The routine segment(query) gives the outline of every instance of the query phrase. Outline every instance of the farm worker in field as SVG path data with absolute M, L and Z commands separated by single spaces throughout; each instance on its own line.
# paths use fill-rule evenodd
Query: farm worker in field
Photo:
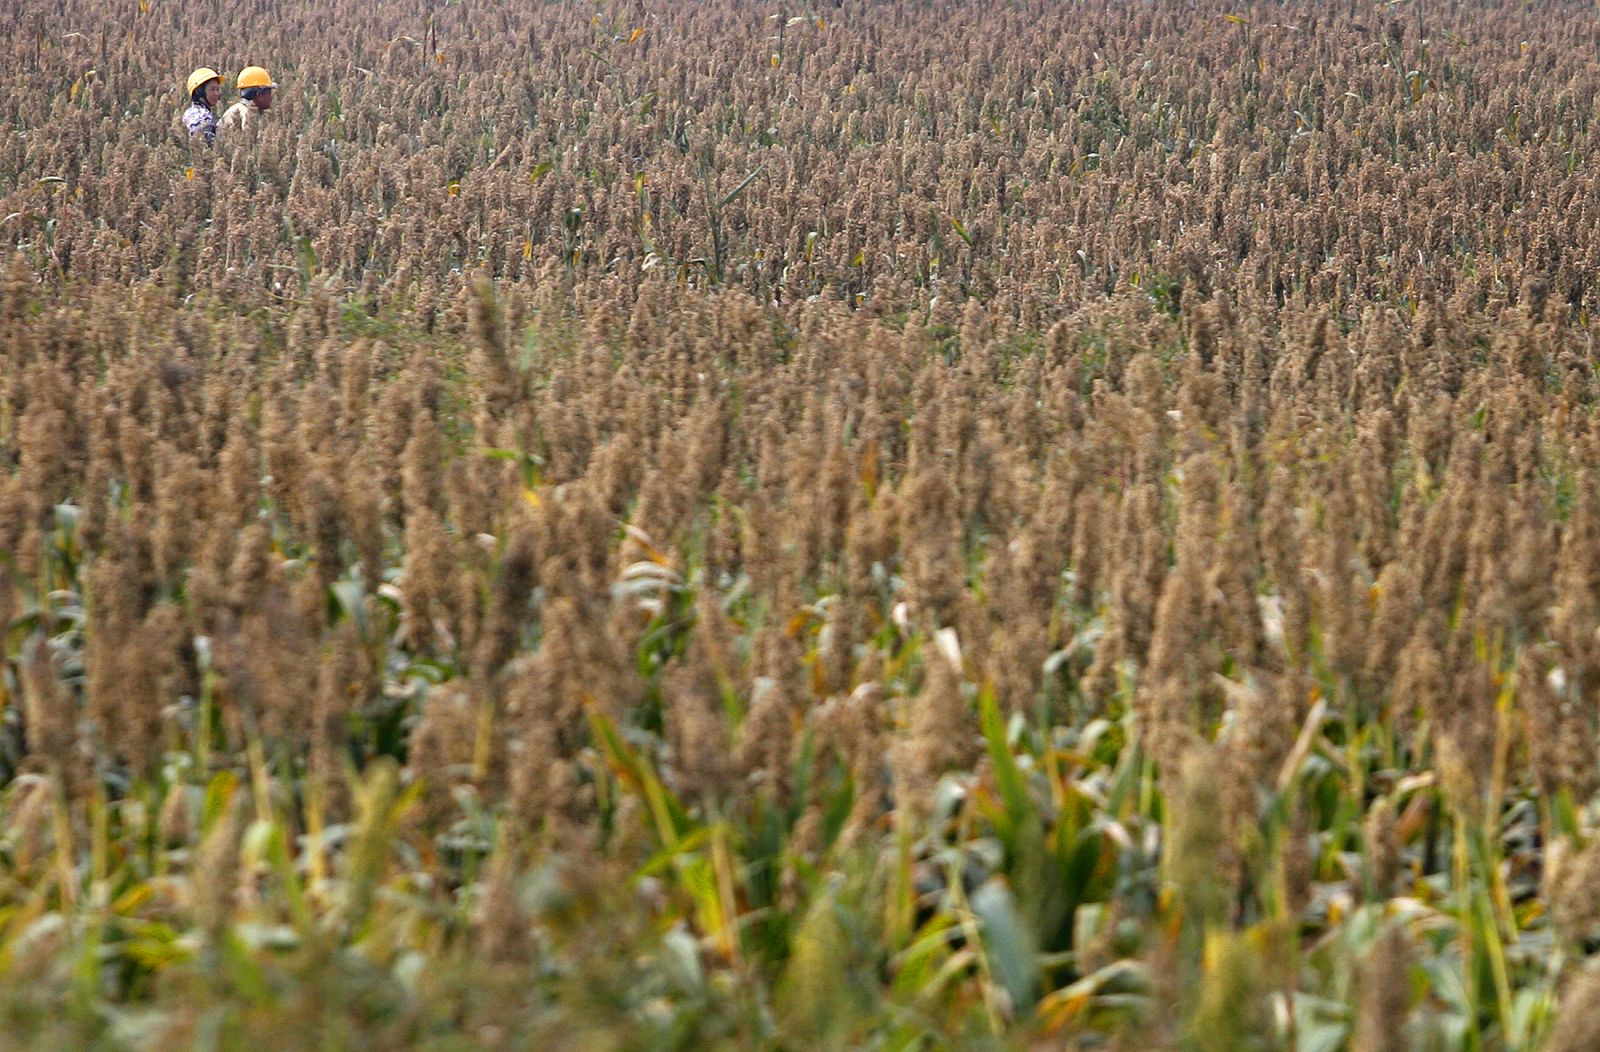
M 247 128 L 253 125 L 259 114 L 271 108 L 273 89 L 277 86 L 266 69 L 258 66 L 248 66 L 240 72 L 236 85 L 241 91 L 242 98 L 227 110 L 221 121 L 221 128 L 230 131 Z
M 202 67 L 191 73 L 187 79 L 186 88 L 191 103 L 182 115 L 182 122 L 190 136 L 202 135 L 208 144 L 214 140 L 217 131 L 218 121 L 215 108 L 220 100 L 222 88 L 221 75 L 209 67 Z

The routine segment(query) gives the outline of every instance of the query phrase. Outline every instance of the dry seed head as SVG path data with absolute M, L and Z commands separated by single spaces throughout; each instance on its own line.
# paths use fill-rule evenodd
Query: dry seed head
M 1369 810 L 1363 824 L 1363 847 L 1365 852 L 1367 872 L 1373 898 L 1382 902 L 1395 893 L 1395 885 L 1403 865 L 1403 847 L 1399 839 L 1395 811 L 1387 797 L 1377 800 Z
M 1273 1047 L 1274 1032 L 1260 957 L 1241 936 L 1227 931 L 1207 937 L 1205 951 L 1206 961 L 1197 1005 L 1189 1022 L 1189 1033 L 1194 1046 L 1202 1052 L 1262 1052 Z
M 74 703 L 61 687 L 50 646 L 44 636 L 35 636 L 25 647 L 21 672 L 26 737 L 30 753 L 56 761 L 70 753 L 75 739 L 75 722 Z
M 477 660 L 479 669 L 491 677 L 517 652 L 525 626 L 534 589 L 538 584 L 538 557 L 537 542 L 531 529 L 523 527 L 514 530 L 509 539 L 490 593 L 489 610 L 479 638 Z
M 425 787 L 424 802 L 431 818 L 439 820 L 451 809 L 450 789 L 471 768 L 478 737 L 478 714 L 469 692 L 455 682 L 433 686 L 425 697 L 418 720 L 408 740 L 406 776 L 408 781 L 422 783 Z M 539 757 L 524 757 L 528 762 L 539 762 Z
M 188 881 L 191 906 L 199 928 L 214 942 L 233 918 L 240 881 L 240 842 L 248 817 L 245 793 L 236 789 L 211 828 L 207 831 L 195 853 Z
M 1591 721 L 1586 717 L 1583 706 L 1573 702 L 1564 683 L 1559 691 L 1552 681 L 1544 660 L 1529 646 L 1519 655 L 1516 672 L 1516 694 L 1519 707 L 1523 714 L 1531 772 L 1542 793 L 1551 797 L 1563 789 L 1569 790 L 1574 801 L 1581 803 L 1593 795 L 1600 780 L 1600 756 Z
M 56 780 L 49 775 L 29 774 L 20 776 L 13 781 L 5 800 L 7 816 L 0 833 L 15 855 L 18 872 L 25 872 L 44 859 L 49 848 L 57 810 L 60 803 Z
M 246 528 L 239 541 L 237 551 L 228 571 L 228 588 L 230 600 L 235 610 L 241 612 L 255 607 L 267 589 L 282 582 L 281 572 L 273 550 L 271 529 L 263 523 L 255 523 Z
M 402 629 L 406 645 L 413 653 L 426 654 L 438 645 L 435 623 L 448 621 L 448 614 L 454 602 L 452 571 L 453 545 L 436 511 L 424 505 L 413 510 L 406 518 L 405 547 L 402 583 Z
M 9 323 L 15 323 L 22 319 L 33 290 L 35 278 L 22 252 L 17 250 L 11 257 L 3 282 L 0 286 L 0 315 Z
M 476 931 L 477 952 L 483 960 L 496 964 L 527 962 L 534 950 L 531 923 L 518 898 L 519 852 L 503 842 L 491 857 L 479 887 L 479 895 L 472 920 Z
M 923 681 L 916 694 L 907 699 L 906 734 L 896 746 L 897 797 L 902 804 L 917 808 L 926 806 L 937 781 L 946 771 L 966 769 L 978 756 L 976 724 L 964 693 L 960 673 L 943 657 L 930 651 Z
M 158 817 L 158 829 L 162 844 L 169 848 L 175 848 L 187 845 L 194 834 L 194 818 L 190 787 L 182 782 L 175 782 L 169 788 L 163 800 Z
M 782 681 L 761 676 L 753 686 L 749 708 L 739 728 L 735 756 L 746 785 L 764 783 L 770 787 L 780 805 L 787 805 L 793 766 L 797 710 Z
M 1407 1035 L 1406 1024 L 1411 1002 L 1411 945 L 1404 928 L 1394 921 L 1386 925 L 1378 937 L 1357 977 L 1359 996 L 1352 1052 L 1405 1052 L 1412 1047 Z
M 1581 944 L 1592 937 L 1600 920 L 1600 842 L 1592 843 L 1575 852 L 1565 840 L 1552 845 L 1551 858 L 1545 874 L 1543 893 L 1549 905 L 1551 918 L 1560 936 L 1570 944 Z
M 408 516 L 423 508 L 439 510 L 444 478 L 442 440 L 432 413 L 419 410 L 412 414 L 412 428 L 402 456 L 402 499 Z
M 8 639 L 11 627 L 15 621 L 21 606 L 17 585 L 11 567 L 4 562 L 0 562 L 0 662 L 8 658 Z M 5 499 L 0 494 L 0 500 Z
M 1225 905 L 1225 890 L 1216 878 L 1224 848 L 1222 795 L 1215 770 L 1215 757 L 1209 748 L 1197 745 L 1182 758 L 1168 784 L 1163 862 L 1167 880 L 1174 885 L 1186 924 L 1202 926 L 1221 919 Z
M 1474 753 L 1469 752 L 1458 737 L 1447 731 L 1439 731 L 1434 736 L 1436 763 L 1440 785 L 1446 802 L 1468 823 L 1474 822 L 1481 816 L 1484 805 L 1480 773 L 1474 765 Z
M 1554 1013 L 1554 1024 L 1544 1047 L 1544 1052 L 1588 1052 L 1600 1046 L 1600 975 L 1592 971 L 1583 971 L 1571 977 L 1565 985 Z
M 665 682 L 663 692 L 667 735 L 672 747 L 672 767 L 680 790 L 690 798 L 709 801 L 725 799 L 735 788 L 733 745 L 717 681 L 699 653 L 691 652 L 688 665 L 672 669 Z M 768 719 L 760 716 L 760 722 L 750 732 L 752 737 L 762 734 Z M 753 743 L 748 749 L 759 748 Z M 741 760 L 747 750 L 741 750 Z
M 920 618 L 930 626 L 949 624 L 964 590 L 966 572 L 954 513 L 955 495 L 942 468 L 929 465 L 906 483 L 903 497 L 905 540 L 904 562 L 909 601 Z

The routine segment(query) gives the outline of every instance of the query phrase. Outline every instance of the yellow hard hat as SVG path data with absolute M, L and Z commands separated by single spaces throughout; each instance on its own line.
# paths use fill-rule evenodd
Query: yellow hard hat
M 187 94 L 192 97 L 198 87 L 212 80 L 221 80 L 221 74 L 207 66 L 197 69 L 188 76 L 186 84 Z
M 238 76 L 236 85 L 240 90 L 251 88 L 277 88 L 266 68 L 256 66 L 250 66 L 243 69 Z

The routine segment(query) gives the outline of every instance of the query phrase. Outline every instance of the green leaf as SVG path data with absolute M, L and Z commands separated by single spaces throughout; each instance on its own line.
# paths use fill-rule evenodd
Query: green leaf
M 1342 1003 L 1297 992 L 1292 1001 L 1297 1052 L 1336 1052 L 1343 1047 L 1349 1034 L 1348 1009 Z
M 731 190 L 720 198 L 717 204 L 719 210 L 733 201 L 765 170 L 765 164 L 761 164 L 747 175 Z
M 1034 814 L 1034 807 L 1027 791 L 1025 780 L 1007 741 L 1005 726 L 992 690 L 985 688 L 978 698 L 981 731 L 985 739 L 999 792 L 1005 808 L 1005 819 L 1013 825 Z
M 223 971 L 232 985 L 232 991 L 248 1002 L 263 1004 L 270 1000 L 272 993 L 262 968 L 256 961 L 249 948 L 237 934 L 231 930 L 224 933 L 221 945 Z
M 894 974 L 894 988 L 899 995 L 909 998 L 929 993 L 928 985 L 937 975 L 940 964 L 950 958 L 954 921 L 948 913 L 935 913 L 918 932 L 914 942 L 891 961 Z
M 208 830 L 220 818 L 238 783 L 238 775 L 232 771 L 217 772 L 207 784 L 201 810 L 201 831 Z
M 983 949 L 993 974 L 1008 995 L 1014 1008 L 1020 1013 L 1030 1012 L 1038 996 L 1039 979 L 1036 953 L 1031 939 L 1018 914 L 1015 900 L 1009 888 L 999 879 L 990 879 L 971 896 L 970 905 L 982 925 Z
M 364 600 L 365 590 L 361 582 L 350 580 L 339 580 L 330 585 L 330 595 L 334 602 L 334 609 L 355 623 L 364 636 L 367 630 L 367 614 Z
M 663 848 L 675 845 L 688 834 L 693 824 L 679 801 L 662 783 L 648 763 L 624 741 L 614 724 L 592 704 L 589 708 L 589 720 L 592 732 L 603 753 L 609 761 L 620 782 L 640 795 L 648 807 L 655 825 L 658 838 Z

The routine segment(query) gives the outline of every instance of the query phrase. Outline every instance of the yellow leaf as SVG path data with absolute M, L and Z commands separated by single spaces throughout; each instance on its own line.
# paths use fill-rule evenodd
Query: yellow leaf
M 524 488 L 522 494 L 523 500 L 530 507 L 536 509 L 541 506 L 542 501 L 537 491 L 531 488 Z
M 816 697 L 826 697 L 829 692 L 829 684 L 823 662 L 817 661 L 812 664 L 810 677 L 812 689 Z
M 185 169 L 185 178 L 188 180 L 192 180 L 194 177 L 194 171 L 193 167 L 189 167 Z
M 623 528 L 625 533 L 641 548 L 647 560 L 665 566 L 670 566 L 670 559 L 654 545 L 653 539 L 641 529 L 631 524 L 624 524 Z
M 645 34 L 645 27 L 640 27 L 634 29 L 630 34 L 628 41 L 630 44 L 635 42 Z
M 439 51 L 436 55 L 436 62 L 442 65 L 445 61 L 445 51 Z
M 150 6 L 150 0 L 139 0 L 139 9 L 140 13 L 148 13 Z
M 154 896 L 154 887 L 148 882 L 143 882 L 135 885 L 116 899 L 111 905 L 110 909 L 114 913 L 120 915 L 130 915 L 142 905 Z
M 819 30 L 824 30 L 827 28 L 827 24 L 824 18 L 818 15 L 817 22 L 817 26 Z
M 459 181 L 451 181 L 447 186 L 447 191 L 450 197 L 458 196 L 460 189 Z
M 1036 1015 L 1041 1021 L 1042 1028 L 1046 1033 L 1053 1034 L 1077 1017 L 1091 1004 L 1093 989 L 1080 983 L 1047 996 L 1037 1007 Z
M 770 55 L 770 66 L 775 69 L 779 66 L 781 60 L 779 55 L 776 52 Z
M 1222 17 L 1227 21 L 1238 24 L 1249 24 L 1250 20 L 1248 18 L 1234 14 L 1226 14 Z
M 522 251 L 522 253 L 524 260 L 531 260 L 533 247 L 530 239 L 525 239 Z
M 863 453 L 858 475 L 858 479 L 870 496 L 874 493 L 877 479 L 877 471 L 879 456 L 879 448 L 877 440 L 873 439 L 868 444 Z

